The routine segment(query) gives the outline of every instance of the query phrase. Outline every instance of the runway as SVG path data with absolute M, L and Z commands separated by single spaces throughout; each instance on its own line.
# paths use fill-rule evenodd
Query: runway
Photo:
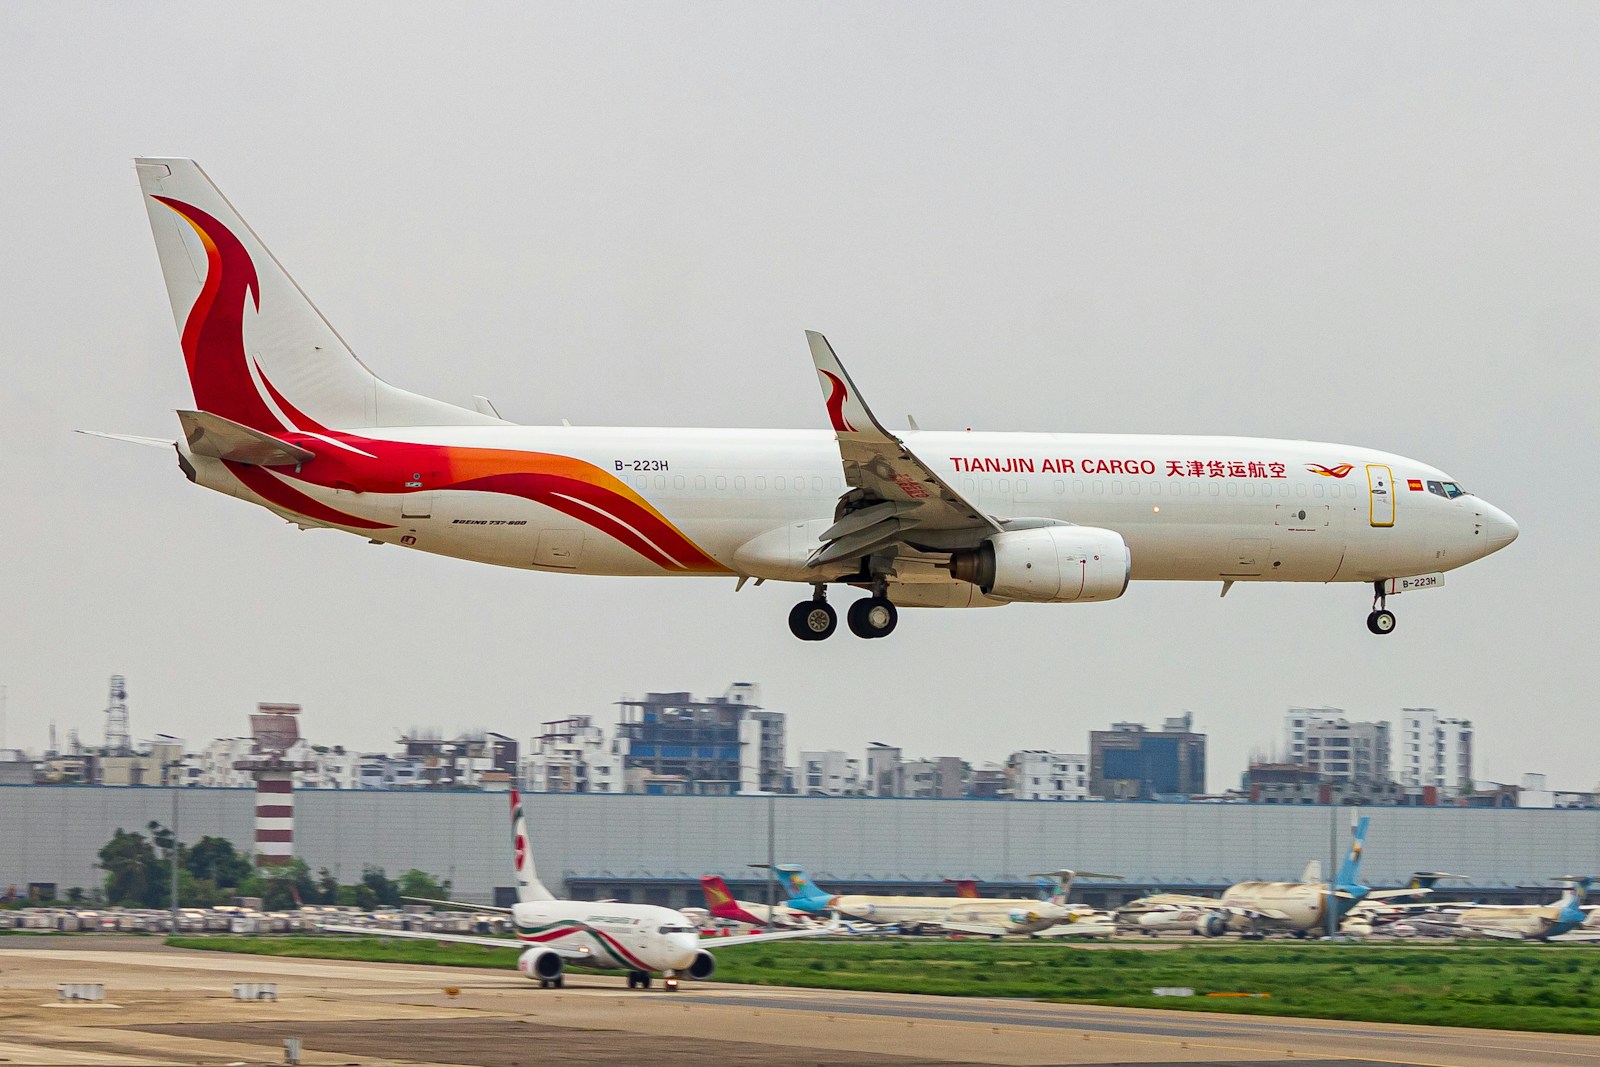
M 1276 1064 L 1317 1067 L 1369 1064 L 1427 1065 L 1431 1067 L 1600 1066 L 1600 1038 L 1048 1004 L 1009 1000 L 856 993 L 687 982 L 679 993 L 627 991 L 620 978 L 569 974 L 564 991 L 539 991 L 515 972 L 263 957 L 165 949 L 151 938 L 0 938 L 0 1065 L 230 1065 L 283 1063 L 283 1038 L 300 1037 L 306 1064 L 518 1065 L 640 1063 L 667 1065 L 748 1064 L 754 1067 L 970 1064 Z M 58 982 L 104 982 L 108 1006 L 57 1004 Z M 235 1002 L 231 991 L 235 981 L 277 982 L 277 1002 Z

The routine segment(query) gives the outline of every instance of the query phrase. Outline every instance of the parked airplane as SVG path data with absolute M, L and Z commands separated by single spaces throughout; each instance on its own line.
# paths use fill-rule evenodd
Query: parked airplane
M 1565 876 L 1553 880 L 1566 883 L 1566 888 L 1554 904 L 1541 906 L 1511 906 L 1472 905 L 1450 913 L 1428 915 L 1424 922 L 1448 925 L 1457 935 L 1486 937 L 1505 940 L 1550 941 L 1600 941 L 1600 930 L 1585 927 L 1587 913 L 1583 903 L 1594 879 L 1586 876 Z
M 194 394 L 195 409 L 177 412 L 183 436 L 175 442 L 102 434 L 177 448 L 180 468 L 193 483 L 263 506 L 302 528 L 336 528 L 387 544 L 504 566 L 586 574 L 719 576 L 809 584 L 813 594 L 790 610 L 789 627 L 804 640 L 827 639 L 837 627 L 827 588 L 847 584 L 869 592 L 848 610 L 849 628 L 860 637 L 884 637 L 895 628 L 900 607 L 974 607 L 1021 603 L 1086 603 L 1119 598 L 1135 580 L 1242 582 L 1365 583 L 1374 589 L 1368 629 L 1385 635 L 1396 625 L 1387 595 L 1441 585 L 1443 573 L 1510 545 L 1519 532 L 1511 518 L 1435 467 L 1390 453 L 1346 445 L 1235 437 L 919 431 L 892 433 L 876 418 L 822 334 L 806 334 L 831 423 L 828 431 L 517 426 L 479 397 L 474 411 L 397 389 L 367 370 L 192 159 L 143 158 L 137 169 Z
M 522 949 L 517 969 L 544 988 L 562 988 L 565 967 L 628 971 L 628 988 L 650 988 L 653 974 L 663 974 L 668 991 L 676 991 L 680 977 L 708 979 L 716 969 L 711 950 L 816 935 L 822 929 L 772 932 L 733 939 L 701 939 L 696 925 L 679 911 L 659 906 L 612 902 L 593 902 L 557 899 L 538 879 L 528 837 L 520 795 L 513 790 L 511 800 L 517 903 L 509 909 L 440 901 L 454 906 L 510 915 L 518 940 L 417 931 L 382 930 L 382 936 Z M 373 934 L 370 928 L 327 924 L 323 929 L 335 932 Z
M 699 879 L 711 918 L 763 927 L 806 928 L 816 925 L 813 916 L 781 902 L 770 906 L 764 903 L 736 899 L 722 878 L 717 876 L 707 876 Z
M 892 925 L 907 929 L 933 929 L 995 937 L 1011 934 L 1035 934 L 1077 919 L 1077 911 L 1067 903 L 1074 877 L 1117 878 L 1121 876 L 1064 870 L 1028 876 L 1053 879 L 1057 884 L 1056 892 L 1047 900 L 968 897 L 937 897 L 857 894 L 845 895 L 829 894 L 814 884 L 798 866 L 782 865 L 775 868 L 789 895 L 792 908 L 818 915 L 833 915 L 880 925 Z
M 1215 937 L 1231 928 L 1253 936 L 1275 931 L 1305 936 L 1326 929 L 1329 907 L 1333 909 L 1336 925 L 1361 901 L 1416 893 L 1414 888 L 1374 891 L 1358 882 L 1360 860 L 1369 823 L 1369 817 L 1361 815 L 1353 832 L 1351 845 L 1331 885 L 1321 880 L 1321 865 L 1315 860 L 1308 864 L 1300 882 L 1241 882 L 1227 888 L 1220 899 L 1164 893 L 1141 899 L 1119 910 L 1118 921 L 1126 926 L 1135 926 L 1140 915 L 1177 908 L 1195 908 L 1207 912 L 1206 917 L 1193 919 L 1193 930 Z
M 1439 906 L 1427 900 L 1436 884 L 1443 879 L 1466 877 L 1445 872 L 1419 872 L 1414 873 L 1404 888 L 1373 895 L 1359 903 L 1347 913 L 1342 929 L 1348 932 L 1363 935 L 1375 932 L 1394 932 L 1393 927 L 1397 924 L 1415 919 L 1429 911 L 1437 910 Z M 1415 929 L 1401 932 L 1409 936 Z

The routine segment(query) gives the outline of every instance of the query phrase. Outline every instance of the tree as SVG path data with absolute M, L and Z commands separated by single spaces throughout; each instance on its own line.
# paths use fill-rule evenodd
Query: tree
M 357 908 L 364 911 L 370 911 L 378 906 L 377 896 L 369 885 L 363 883 L 354 885 L 347 885 L 338 887 L 337 902 L 340 906 Z
M 318 893 L 318 902 L 324 904 L 338 904 L 340 887 L 335 876 L 325 867 L 319 870 L 316 882 Z
M 98 853 L 100 865 L 105 872 L 105 898 L 114 905 L 158 907 L 165 896 L 165 888 L 160 877 L 159 861 L 150 842 L 137 832 L 130 833 L 118 828 L 111 839 Z
M 377 904 L 388 906 L 399 906 L 401 902 L 399 890 L 396 884 L 386 877 L 383 867 L 367 866 L 363 871 L 361 883 L 372 891 Z
M 251 876 L 242 881 L 238 889 L 239 895 L 261 897 L 263 910 L 270 911 L 289 910 L 298 907 L 300 902 L 312 902 L 316 896 L 316 888 L 304 859 L 296 858 L 285 865 L 258 867 Z
M 193 845 L 183 850 L 183 864 L 196 880 L 209 880 L 218 888 L 235 887 L 251 876 L 252 868 L 249 859 L 238 852 L 232 842 L 224 838 L 207 835 Z
M 399 880 L 398 891 L 401 897 L 420 898 L 435 900 L 447 899 L 451 890 L 451 883 L 447 880 L 443 882 L 437 882 L 429 875 L 419 869 L 412 869 L 405 872 Z

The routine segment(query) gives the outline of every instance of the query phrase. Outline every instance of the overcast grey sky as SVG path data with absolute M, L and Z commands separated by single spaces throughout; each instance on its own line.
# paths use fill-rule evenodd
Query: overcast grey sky
M 1 433 L 7 507 L 0 514 L 0 684 L 9 688 L 8 743 L 42 747 L 50 720 L 99 741 L 108 675 L 128 675 L 135 734 L 235 735 L 256 700 L 302 701 L 313 739 L 377 748 L 414 723 L 532 734 L 537 723 L 652 689 L 711 691 L 752 679 L 790 720 L 792 748 L 898 743 L 914 754 L 996 759 L 1021 746 L 1083 751 L 1088 729 L 1191 710 L 1211 739 L 1211 788 L 1229 786 L 1251 748 L 1275 743 L 1287 704 L 1335 704 L 1364 719 L 1423 704 L 1476 721 L 1480 778 L 1547 771 L 1558 788 L 1592 788 L 1600 774 L 1595 691 L 1596 387 L 1600 385 L 1600 6 L 1581 4 L 100 4 L 8 3 L 0 36 L 0 134 L 15 187 L 0 205 Z M 400 386 L 459 402 L 483 392 L 519 422 L 825 427 L 802 329 L 825 331 L 880 414 L 930 427 L 1249 434 L 1320 439 L 1384 448 L 1438 465 L 1518 519 L 1523 537 L 1507 551 L 1450 575 L 1444 589 L 1397 598 L 1397 633 L 1372 638 L 1363 587 L 1283 586 L 1137 585 L 1115 604 L 907 613 L 891 640 L 798 643 L 784 625 L 793 586 L 534 575 L 409 553 L 329 532 L 300 533 L 263 511 L 186 484 L 169 455 L 71 434 L 78 426 L 175 437 L 173 410 L 191 400 L 130 157 L 140 153 L 196 156 L 370 366 Z

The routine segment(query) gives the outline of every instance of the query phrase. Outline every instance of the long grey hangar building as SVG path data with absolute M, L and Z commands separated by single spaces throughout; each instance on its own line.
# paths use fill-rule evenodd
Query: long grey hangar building
M 1398 885 L 1419 869 L 1463 874 L 1471 888 L 1548 887 L 1556 876 L 1600 874 L 1600 810 L 1344 807 L 1277 805 L 777 797 L 710 797 L 531 793 L 524 798 L 539 875 L 558 893 L 669 904 L 699 904 L 698 877 L 720 873 L 736 886 L 759 883 L 763 874 L 747 866 L 767 859 L 770 821 L 778 862 L 800 864 L 825 888 L 948 893 L 942 878 L 976 878 L 987 885 L 1031 889 L 1030 873 L 1067 868 L 1122 874 L 1126 882 L 1084 885 L 1086 900 L 1114 904 L 1151 886 L 1211 887 L 1248 879 L 1295 879 L 1310 858 L 1328 861 L 1347 847 L 1355 814 L 1371 816 L 1361 875 L 1370 886 Z M 314 871 L 325 866 L 343 882 L 355 882 L 369 864 L 395 875 L 413 867 L 451 881 L 458 899 L 487 903 L 506 898 L 512 884 L 508 793 L 305 790 L 296 793 L 294 847 Z M 0 785 L 0 890 L 37 883 L 90 888 L 101 884 L 96 855 L 116 829 L 144 832 L 151 821 L 169 825 L 176 799 L 181 839 L 222 835 L 247 852 L 254 840 L 255 792 L 247 789 Z

